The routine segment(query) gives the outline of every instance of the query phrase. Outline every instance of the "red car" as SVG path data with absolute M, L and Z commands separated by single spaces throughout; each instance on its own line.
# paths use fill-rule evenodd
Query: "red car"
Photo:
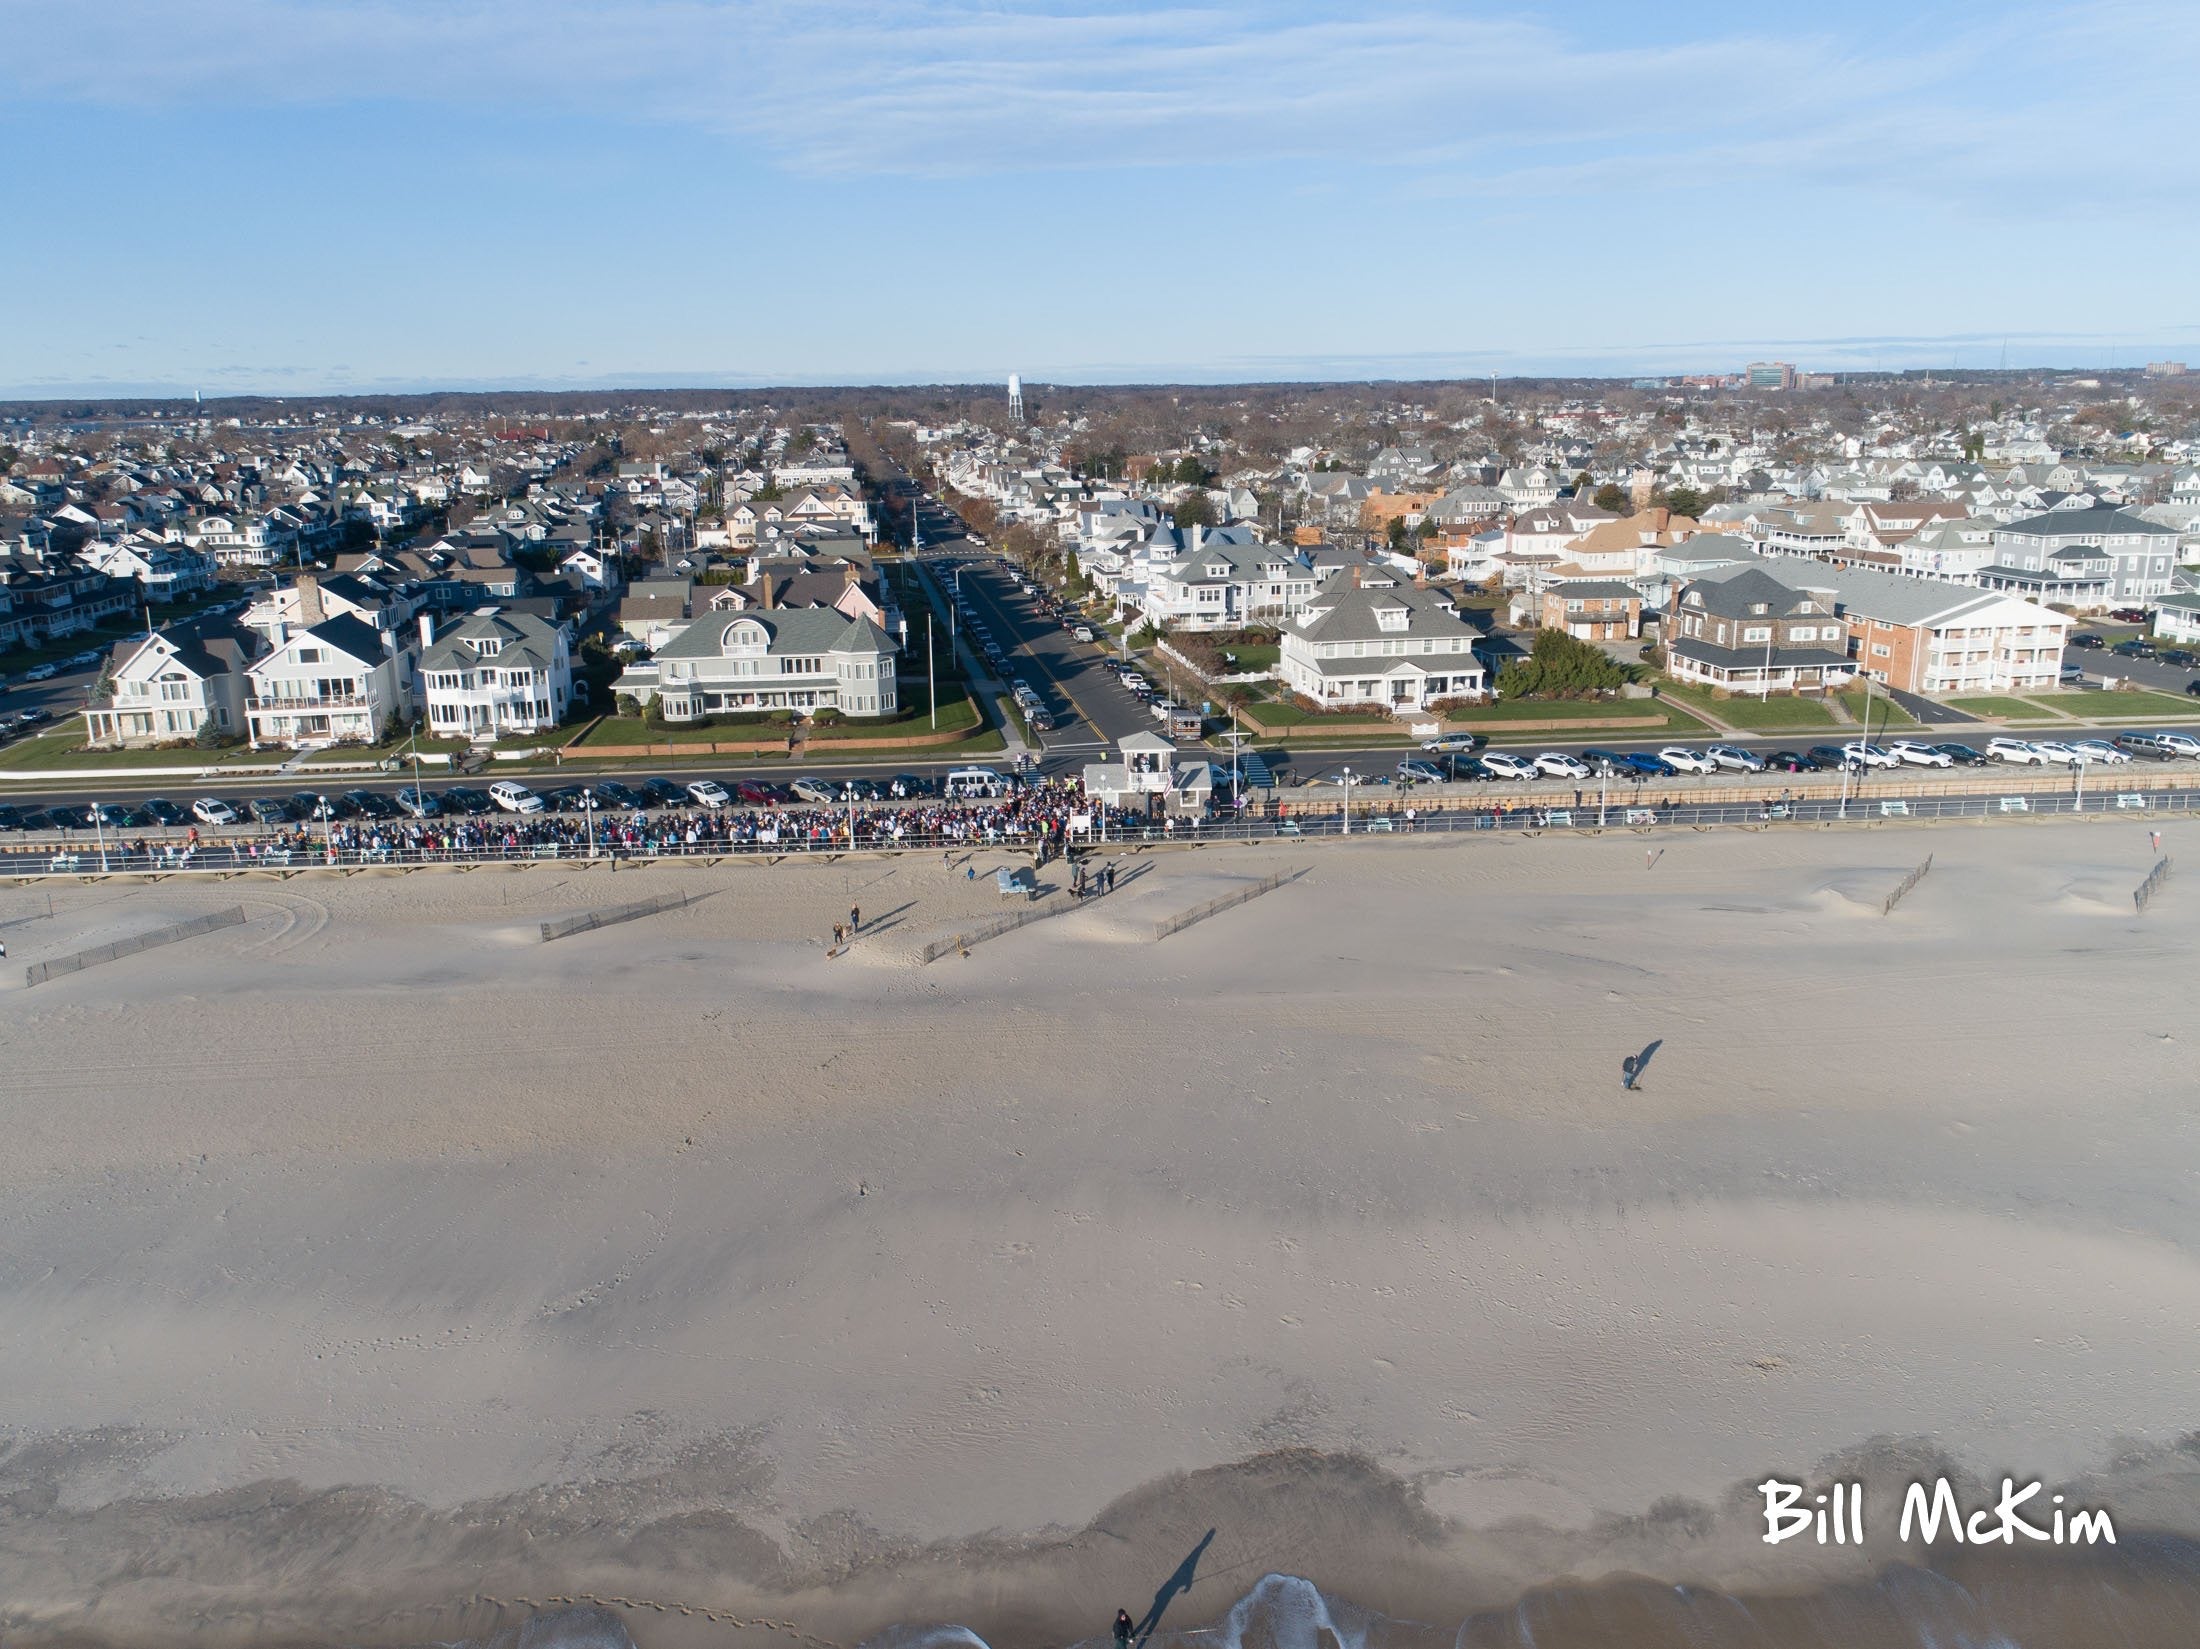
M 2149 614 L 2145 609 L 2128 607 L 2112 610 L 2110 617 L 2119 622 L 2142 624 L 2148 622 Z
M 763 781 L 743 780 L 735 783 L 733 788 L 736 798 L 745 805 L 760 806 L 775 805 L 788 799 L 788 794 L 783 787 Z

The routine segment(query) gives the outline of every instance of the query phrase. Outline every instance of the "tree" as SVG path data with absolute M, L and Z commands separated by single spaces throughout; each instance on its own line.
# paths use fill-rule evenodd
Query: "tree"
M 1194 526 L 1209 527 L 1215 525 L 1214 511 L 1210 501 L 1204 492 L 1193 492 L 1175 506 L 1172 513 L 1173 522 L 1179 529 Z
M 1086 587 L 1085 581 L 1075 549 L 1072 547 L 1067 551 L 1065 565 L 1066 576 L 1072 590 L 1082 593 Z
M 1593 501 L 1596 508 L 1615 515 L 1624 515 L 1628 512 L 1631 501 L 1627 491 L 1616 483 L 1607 483 L 1596 490 Z
M 1170 476 L 1176 483 L 1182 485 L 1204 486 L 1212 477 L 1214 473 L 1200 458 L 1192 454 L 1185 454 L 1176 461 Z
M 1592 644 L 1555 629 L 1539 631 L 1528 657 L 1502 670 L 1496 682 L 1500 698 L 1571 698 L 1616 689 L 1630 679 L 1628 670 Z
M 1706 505 L 1704 495 L 1694 487 L 1682 486 L 1672 489 L 1667 496 L 1667 505 L 1675 514 L 1693 519 L 1699 518 Z

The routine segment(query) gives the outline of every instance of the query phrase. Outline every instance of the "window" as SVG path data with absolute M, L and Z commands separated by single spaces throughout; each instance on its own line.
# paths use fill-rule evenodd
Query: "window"
M 1752 625 L 1744 628 L 1741 633 L 1744 643 L 1764 643 L 1771 640 L 1771 627 L 1763 625 Z M 1761 606 L 1757 611 L 1762 611 Z

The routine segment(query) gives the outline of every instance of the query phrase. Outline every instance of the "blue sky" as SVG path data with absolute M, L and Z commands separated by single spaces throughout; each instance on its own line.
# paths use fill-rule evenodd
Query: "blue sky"
M 1823 366 L 2070 362 L 2127 364 L 2163 351 L 2200 357 L 2200 223 L 2183 111 L 2200 54 L 2200 5 L 2154 0 L 1986 8 L 1879 2 L 1792 10 L 1703 0 L 1545 5 L 939 3 L 893 0 L 0 0 L 0 128 L 14 185 L 0 269 L 0 394 L 337 391 L 434 387 L 1037 379 L 1095 381 L 1728 369 L 1763 353 Z

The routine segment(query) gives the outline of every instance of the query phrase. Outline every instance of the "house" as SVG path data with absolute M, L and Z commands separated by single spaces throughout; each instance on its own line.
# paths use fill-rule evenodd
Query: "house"
M 1550 586 L 1543 591 L 1537 621 L 1541 628 L 1560 629 L 1578 640 L 1597 641 L 1637 639 L 1641 633 L 1642 597 L 1632 585 L 1614 580 L 1576 580 Z
M 2179 545 L 2176 530 L 2122 509 L 2099 507 L 2053 510 L 2007 524 L 1994 532 L 1997 561 L 1979 572 L 1982 587 L 2020 592 L 2081 607 L 2147 602 L 2168 592 Z
M 1277 624 L 1297 614 L 1317 590 L 1317 575 L 1309 562 L 1292 548 L 1255 542 L 1246 528 L 1212 531 L 1193 526 L 1188 532 L 1189 548 L 1172 559 L 1151 561 L 1146 568 L 1142 611 L 1153 624 L 1189 630 L 1239 629 L 1250 624 Z
M 246 663 L 259 644 L 250 631 L 223 619 L 201 619 L 118 644 L 85 712 L 87 744 L 102 747 L 149 747 L 194 739 L 208 725 L 217 733 L 239 735 L 245 730 Z
M 834 708 L 852 717 L 880 717 L 898 714 L 894 641 L 866 618 L 850 618 L 830 606 L 790 610 L 757 610 L 697 619 L 660 648 L 654 660 L 629 666 L 617 683 L 617 693 L 660 706 L 667 722 L 691 722 L 711 714 L 786 709 L 807 713 Z
M 683 579 L 648 579 L 630 586 L 617 611 L 617 623 L 622 633 L 654 651 L 685 628 L 691 616 L 692 583 Z
M 2187 646 L 2200 641 L 2200 594 L 2173 593 L 2159 598 L 2153 609 L 2153 631 L 2157 637 Z
M 1741 565 L 1722 574 L 1696 578 L 1682 587 L 1666 619 L 1665 640 L 1668 673 L 1676 679 L 1741 693 L 1821 692 L 1848 684 L 1856 672 L 1846 653 L 1845 630 L 1830 602 L 1811 592 L 1792 588 L 1762 568 Z
M 1820 602 L 1842 620 L 1844 650 L 1854 667 L 1895 688 L 1925 694 L 1975 694 L 2053 690 L 2058 687 L 2071 620 L 2036 603 L 2009 594 L 1868 568 L 1776 559 L 1765 564 L 1765 575 Z
M 278 623 L 270 652 L 247 667 L 246 728 L 252 747 L 313 747 L 339 742 L 374 742 L 384 731 L 411 720 L 414 693 L 412 647 L 396 638 L 345 614 L 297 630 Z
M 309 572 L 300 574 L 293 583 L 264 593 L 245 611 L 240 621 L 245 628 L 258 632 L 268 646 L 272 646 L 279 626 L 287 631 L 311 627 L 330 617 L 349 616 L 388 636 L 409 625 L 413 606 L 377 580 L 362 574 L 320 574 Z
M 142 537 L 129 537 L 118 541 L 87 544 L 82 553 L 84 563 L 114 579 L 134 582 L 141 598 L 149 602 L 172 603 L 191 594 L 212 589 L 215 582 L 215 563 L 211 555 L 181 545 Z
M 487 608 L 453 622 L 438 635 L 432 617 L 421 617 L 420 689 L 428 732 L 439 737 L 466 737 L 478 744 L 511 734 L 532 735 L 555 727 L 568 711 L 573 690 L 571 657 L 565 628 L 530 615 Z
M 862 617 L 890 634 L 893 628 L 881 583 L 867 558 L 819 564 L 804 557 L 758 557 L 751 565 L 751 577 L 745 585 L 730 586 L 712 597 L 713 610 L 832 608 L 851 618 Z
M 1461 615 L 1447 596 L 1426 588 L 1390 580 L 1370 568 L 1352 582 L 1335 581 L 1316 592 L 1281 632 L 1279 672 L 1289 688 L 1323 705 L 1374 704 L 1389 710 L 1420 710 L 1440 700 L 1487 697 L 1488 671 L 1475 649 L 1485 634 Z

